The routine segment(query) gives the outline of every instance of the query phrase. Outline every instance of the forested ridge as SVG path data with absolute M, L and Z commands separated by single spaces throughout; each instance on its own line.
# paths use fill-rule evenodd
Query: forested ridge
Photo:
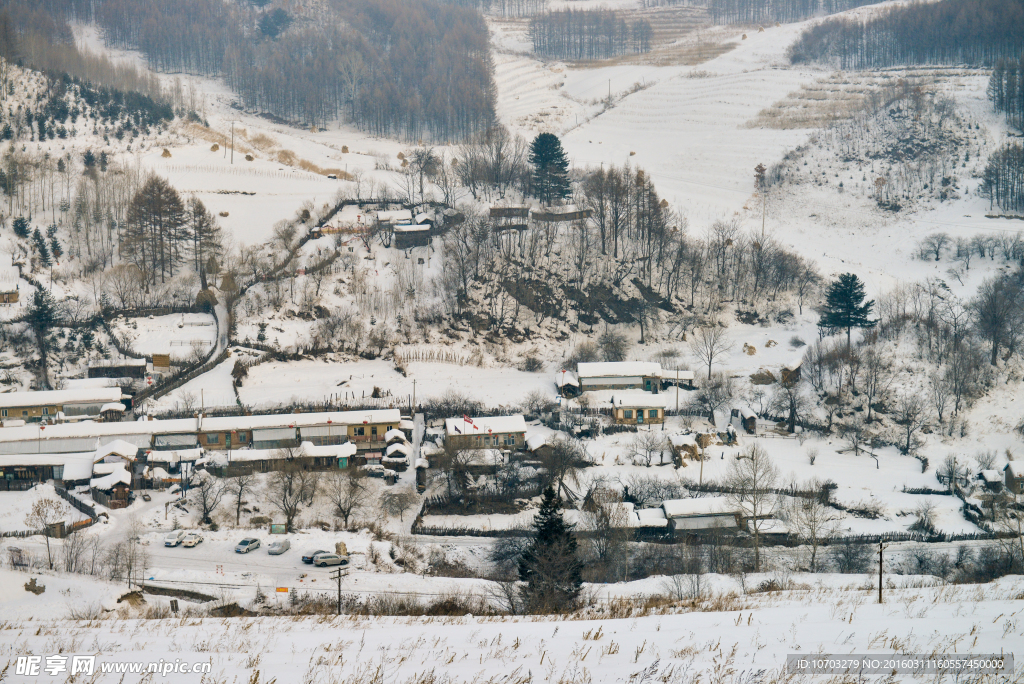
M 989 83 L 988 94 L 993 103 L 996 110 L 1004 113 L 1008 124 L 1018 129 L 1024 129 L 1024 53 L 1018 59 L 1001 59 L 995 63 Z
M 877 4 L 878 0 L 708 0 L 707 5 L 712 21 L 717 24 L 734 23 L 772 23 L 776 22 L 787 23 L 801 21 L 810 17 L 833 14 L 866 5 Z
M 479 11 L 430 0 L 415 4 L 384 0 L 332 0 L 319 20 L 276 14 L 276 18 L 246 4 L 207 0 L 166 3 L 155 0 L 104 0 L 95 14 L 111 46 L 141 49 L 155 69 L 223 76 L 248 110 L 263 112 L 291 121 L 323 127 L 340 114 L 357 126 L 378 135 L 395 135 L 409 139 L 454 140 L 491 126 L 494 119 L 494 92 L 486 26 Z
M 933 3 L 917 3 L 892 8 L 863 22 L 854 18 L 832 18 L 808 28 L 790 48 L 790 58 L 793 63 L 824 62 L 841 69 L 879 68 L 903 65 L 934 64 L 989 66 L 1004 58 L 1017 58 L 1024 50 L 1024 0 L 941 0 Z

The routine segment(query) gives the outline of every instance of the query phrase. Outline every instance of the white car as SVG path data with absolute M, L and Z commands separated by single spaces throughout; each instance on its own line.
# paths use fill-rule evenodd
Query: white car
M 280 540 L 270 543 L 268 546 L 268 555 L 280 555 L 290 549 L 290 540 Z
M 182 546 L 187 547 L 193 547 L 197 545 L 203 541 L 203 538 L 201 534 L 193 532 L 186 535 L 182 540 Z
M 178 546 L 183 541 L 187 534 L 185 530 L 176 530 L 165 536 L 165 546 L 172 547 Z

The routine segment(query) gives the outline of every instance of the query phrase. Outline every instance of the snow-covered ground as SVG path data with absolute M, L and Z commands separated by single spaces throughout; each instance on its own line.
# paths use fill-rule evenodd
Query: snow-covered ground
M 93 654 L 99 663 L 160 661 L 211 664 L 207 678 L 219 680 L 294 680 L 345 682 L 619 682 L 774 681 L 782 675 L 787 654 L 1019 653 L 1024 645 L 1020 624 L 1024 604 L 1019 577 L 1007 577 L 984 587 L 888 588 L 886 603 L 877 605 L 870 577 L 788 578 L 794 590 L 742 595 L 734 583 L 709 581 L 716 594 L 694 610 L 665 602 L 648 611 L 599 600 L 585 619 L 466 616 L 415 618 L 306 617 L 299 618 L 99 620 L 67 621 L 68 606 L 94 599 L 111 602 L 113 586 L 87 580 L 73 584 L 47 574 L 35 576 L 48 590 L 38 597 L 21 589 L 29 574 L 4 572 L 0 597 L 6 620 L 0 658 L 22 655 Z M 169 602 L 167 598 L 145 595 L 147 606 L 120 609 L 125 616 Z M 196 682 L 195 675 L 176 673 L 161 678 L 169 682 Z M 114 682 L 124 675 L 100 674 L 91 681 Z M 10 682 L 25 682 L 39 679 L 8 673 Z M 1009 682 L 1024 675 L 1024 666 L 1017 664 Z M 449 582 L 448 592 L 458 591 L 458 582 Z M 270 604 L 285 600 L 273 592 Z M 125 626 L 131 628 L 131 640 L 124 639 Z M 935 681 L 934 674 L 913 681 Z M 665 593 L 652 585 L 649 593 Z M 905 674 L 894 681 L 912 681 Z
M 217 322 L 211 314 L 201 314 L 185 313 L 127 319 L 122 317 L 114 320 L 111 330 L 122 339 L 128 341 L 132 350 L 141 355 L 168 354 L 175 360 L 182 361 L 192 356 L 195 349 L 199 349 L 205 357 L 217 341 Z
M 63 501 L 58 498 L 52 484 L 40 484 L 28 490 L 19 492 L 5 491 L 0 491 L 0 533 L 39 529 L 39 525 L 30 525 L 26 520 L 36 502 L 45 499 Z M 68 515 L 64 518 L 67 523 L 71 523 L 86 519 L 85 515 L 70 506 L 66 506 Z

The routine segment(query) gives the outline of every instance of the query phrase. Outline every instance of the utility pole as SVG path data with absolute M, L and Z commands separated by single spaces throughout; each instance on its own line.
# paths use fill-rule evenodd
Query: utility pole
M 878 603 L 883 604 L 883 557 L 884 543 L 880 540 L 878 553 L 879 557 L 878 576 Z
M 337 615 L 341 615 L 342 600 L 341 589 L 341 581 L 343 576 L 347 576 L 348 567 L 339 566 L 334 570 L 332 572 L 329 578 L 337 580 Z
M 233 166 L 234 137 L 234 120 L 231 123 L 231 155 L 230 162 Z
M 412 406 L 410 412 L 413 415 L 410 417 L 414 417 L 415 413 L 416 401 L 416 380 L 414 378 L 413 383 Z

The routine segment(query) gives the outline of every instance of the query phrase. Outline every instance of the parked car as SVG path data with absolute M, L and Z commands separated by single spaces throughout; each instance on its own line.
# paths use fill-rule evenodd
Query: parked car
M 290 541 L 286 540 L 281 540 L 270 543 L 268 546 L 268 555 L 279 555 L 290 549 Z
M 302 555 L 301 559 L 303 563 L 310 564 L 314 562 L 314 557 L 320 554 L 331 553 L 326 550 L 313 550 Z
M 165 546 L 172 547 L 178 546 L 183 540 L 188 533 L 184 530 L 175 530 L 165 536 Z
M 261 544 L 259 539 L 254 538 L 245 538 L 236 545 L 235 550 L 236 553 L 246 553 L 260 547 Z
M 187 547 L 193 547 L 197 545 L 203 541 L 203 538 L 201 534 L 193 532 L 186 535 L 182 540 L 182 546 Z
M 385 466 L 378 464 L 370 464 L 363 467 L 366 474 L 371 477 L 377 477 L 382 478 L 385 474 Z
M 319 567 L 323 567 L 331 565 L 339 565 L 343 566 L 348 564 L 348 558 L 332 553 L 320 553 L 315 556 L 313 560 L 313 564 Z

